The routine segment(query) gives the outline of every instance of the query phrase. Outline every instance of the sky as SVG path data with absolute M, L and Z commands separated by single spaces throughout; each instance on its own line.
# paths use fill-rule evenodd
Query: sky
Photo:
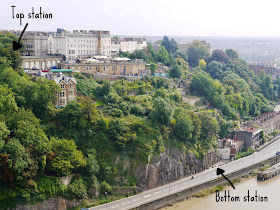
M 23 30 L 25 23 L 29 24 L 27 30 L 40 31 L 54 31 L 58 28 L 63 28 L 70 31 L 75 29 L 80 30 L 108 30 L 114 35 L 131 35 L 154 36 L 171 35 L 186 36 L 255 36 L 262 37 L 267 36 L 280 37 L 279 16 L 280 2 L 277 0 L 137 0 L 35 0 L 2 0 L 0 8 L 0 29 L 15 30 Z M 53 19 L 28 19 L 28 13 L 32 12 L 32 7 L 39 13 L 40 6 L 45 13 L 52 13 Z M 14 8 L 15 14 L 22 13 L 26 16 L 22 20 L 22 25 L 20 25 L 20 20 L 12 17 L 12 6 L 17 6 Z

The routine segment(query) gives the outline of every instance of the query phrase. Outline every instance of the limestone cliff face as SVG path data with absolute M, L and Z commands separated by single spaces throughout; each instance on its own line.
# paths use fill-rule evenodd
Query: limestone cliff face
M 137 179 L 137 184 L 140 188 L 144 190 L 149 189 L 163 185 L 175 180 L 177 180 L 201 171 L 202 169 L 202 161 L 196 159 L 195 155 L 187 155 L 181 151 L 175 149 L 172 152 L 168 151 L 159 155 L 153 157 L 149 164 L 144 165 L 144 164 L 138 166 L 135 172 L 135 176 Z

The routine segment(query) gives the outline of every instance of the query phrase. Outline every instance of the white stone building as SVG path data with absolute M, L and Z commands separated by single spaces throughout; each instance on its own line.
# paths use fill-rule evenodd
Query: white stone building
M 112 39 L 111 44 L 112 42 L 112 55 L 117 55 L 120 51 L 124 52 L 128 52 L 127 51 L 131 53 L 135 51 L 136 50 L 141 50 L 146 49 L 147 45 L 147 43 L 145 39 L 143 38 L 124 38 L 122 39 Z
M 231 160 L 236 158 L 236 154 L 241 151 L 244 147 L 244 141 L 242 140 L 237 140 L 235 135 L 234 139 L 219 139 L 218 142 L 219 146 L 218 151 L 219 155 L 220 153 L 221 159 Z
M 54 50 L 53 37 L 51 34 L 48 38 L 48 54 L 54 54 Z
M 74 63 L 79 56 L 80 55 L 103 55 L 111 57 L 111 39 L 109 31 L 83 30 L 77 31 L 79 30 L 74 30 L 73 32 L 69 32 L 62 29 L 57 29 L 57 31 L 53 37 L 53 44 L 54 54 L 62 54 L 66 56 L 66 60 L 70 62 L 70 63 Z
M 22 39 L 25 45 L 25 52 L 21 55 L 26 56 L 46 56 L 48 52 L 48 36 L 46 32 L 28 31 L 23 34 Z M 21 32 L 22 31 L 11 31 L 11 33 L 16 34 L 14 35 L 20 36 Z
M 232 149 L 228 146 L 223 148 L 218 148 L 218 152 L 221 156 L 221 159 L 224 159 L 229 160 L 230 158 L 230 149 Z

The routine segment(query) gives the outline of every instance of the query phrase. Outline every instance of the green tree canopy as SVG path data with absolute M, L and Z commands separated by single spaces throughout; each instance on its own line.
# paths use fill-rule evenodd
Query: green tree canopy
M 209 49 L 198 40 L 194 40 L 189 47 L 187 51 L 188 57 L 188 61 L 190 65 L 190 66 L 194 67 L 198 66 L 199 60 L 203 59 L 204 58 L 210 56 Z
M 159 124 L 166 125 L 166 126 L 170 124 L 172 116 L 173 110 L 172 106 L 163 99 L 164 98 L 159 97 L 155 99 L 152 112 L 150 113 L 151 119 L 155 122 Z
M 172 38 L 170 41 L 169 38 L 166 36 L 165 35 L 161 43 L 161 46 L 164 46 L 168 53 L 175 53 L 177 51 L 178 47 L 176 41 Z
M 165 65 L 169 64 L 170 62 L 169 54 L 168 53 L 164 46 L 160 46 L 157 53 L 156 52 L 157 58 L 158 61 L 163 63 Z
M 238 53 L 232 49 L 226 49 L 225 52 L 231 59 L 238 59 L 239 57 L 238 58 Z

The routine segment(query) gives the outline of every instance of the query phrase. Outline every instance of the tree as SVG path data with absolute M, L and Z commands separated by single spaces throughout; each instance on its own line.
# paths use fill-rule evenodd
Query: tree
M 28 168 L 28 164 L 31 160 L 28 156 L 28 155 L 25 151 L 25 149 L 18 139 L 13 138 L 9 140 L 9 142 L 5 145 L 4 150 L 4 154 L 9 154 L 10 159 L 8 160 L 9 162 L 10 168 L 13 168 L 13 170 L 15 173 L 17 177 L 17 180 L 23 181 L 23 179 L 22 172 L 26 169 Z
M 21 40 L 21 43 L 23 46 L 20 50 L 16 51 L 13 50 L 13 41 L 18 41 L 18 37 L 10 33 L 6 33 L 8 34 L 0 34 L 0 58 L 5 58 L 8 60 L 5 60 L 11 62 L 11 65 L 14 70 L 18 70 L 20 64 L 22 60 L 21 55 L 21 51 L 22 53 L 25 49 L 25 46 Z M 2 67 L 1 66 L 3 59 L 0 59 L 0 71 Z
M 87 162 L 87 167 L 88 171 L 91 175 L 95 175 L 99 172 L 99 168 L 98 161 L 96 159 L 96 153 L 95 149 L 90 149 L 88 152 L 86 160 Z
M 156 54 L 151 44 L 149 43 L 148 42 L 148 47 L 147 52 L 148 50 L 148 56 L 149 62 L 152 62 L 156 60 L 157 58 L 156 59 Z
M 210 55 L 209 50 L 209 49 L 198 40 L 194 40 L 189 47 L 187 51 L 188 57 L 188 61 L 190 65 L 190 66 L 194 67 L 198 66 L 198 61 L 202 59 L 209 56 Z
M 211 76 L 215 79 L 219 79 L 221 77 L 223 66 L 222 64 L 216 61 L 211 61 L 208 65 L 208 71 Z
M 62 126 L 67 133 L 68 138 L 69 137 L 78 136 L 79 134 L 78 132 L 77 130 L 79 127 L 81 120 L 82 115 L 81 106 L 77 101 L 72 101 L 68 102 L 66 107 L 57 115 L 57 120 Z M 77 131 L 77 132 L 73 132 L 76 131 Z
M 14 94 L 11 90 L 4 86 L 0 85 L 0 121 L 4 121 L 5 120 L 14 112 L 18 110 L 18 107 L 15 100 Z
M 154 76 L 155 71 L 158 67 L 157 64 L 153 63 L 151 63 L 150 66 L 151 71 L 151 75 Z
M 181 67 L 184 72 L 188 71 L 189 70 L 189 66 L 188 62 L 187 62 L 181 58 L 178 58 L 174 59 L 174 65 L 177 65 Z
M 226 49 L 225 52 L 231 59 L 238 59 L 239 57 L 238 58 L 238 53 L 232 49 Z
M 147 56 L 146 52 L 143 50 L 135 50 L 131 55 L 130 53 L 130 58 L 133 59 L 142 59 L 146 61 L 148 57 Z
M 176 52 L 178 48 L 177 45 L 176 41 L 172 38 L 170 41 L 169 38 L 166 36 L 165 35 L 162 41 L 161 46 L 164 46 L 167 51 L 169 54 L 174 53 Z
M 118 149 L 122 149 L 126 148 L 127 143 L 134 140 L 136 136 L 136 134 L 130 130 L 130 128 L 125 124 L 124 120 L 116 118 L 116 119 L 110 121 L 109 124 L 109 134 L 111 138 L 117 146 Z
M 180 66 L 179 65 L 175 65 L 170 71 L 169 75 L 174 78 L 181 78 L 182 74 L 182 70 Z
M 95 103 L 91 98 L 87 96 L 88 97 L 82 97 L 80 102 L 81 112 L 87 120 L 87 126 L 90 126 L 92 124 L 96 124 L 99 119 L 99 115 L 95 105 Z
M 203 60 L 205 59 L 201 59 L 199 62 L 199 67 L 202 69 L 200 70 L 206 71 L 207 63 Z
M 215 61 L 220 62 L 226 65 L 227 64 L 229 63 L 230 59 L 230 57 L 225 53 L 221 50 L 217 49 L 219 50 L 215 50 L 213 51 L 211 56 L 208 62 Z
M 84 183 L 82 178 L 75 178 L 73 182 L 68 185 L 67 190 L 68 191 L 69 191 L 72 196 L 72 194 L 74 195 L 78 198 L 81 199 L 86 198 L 87 194 L 87 188 L 85 184 Z
M 181 58 L 185 61 L 188 61 L 188 55 L 186 51 L 178 50 L 174 53 L 174 58 Z
M 167 126 L 170 124 L 172 116 L 173 110 L 172 106 L 163 99 L 164 98 L 159 97 L 157 98 L 156 98 L 154 102 L 153 109 L 150 114 L 151 119 L 155 122 L 159 124 L 165 125 Z
M 6 122 L 0 122 L 0 153 L 2 152 L 4 147 L 6 138 L 7 138 L 10 133 L 10 132 L 7 127 L 5 123 Z
M 157 58 L 158 61 L 164 63 L 162 64 L 166 65 L 170 63 L 169 55 L 167 51 L 164 46 L 160 46 L 157 53 L 156 52 Z
M 73 140 L 60 139 L 52 137 L 50 142 L 51 150 L 51 151 L 48 156 L 49 157 L 47 167 L 48 170 L 54 172 L 59 175 L 68 175 L 79 168 L 82 167 L 86 166 L 86 161 L 81 151 L 77 150 L 77 146 Z
M 175 136 L 181 140 L 181 141 L 186 142 L 191 140 L 192 138 L 193 126 L 191 118 L 187 115 L 180 115 L 176 117 L 176 121 L 174 127 L 174 132 Z
M 202 140 L 212 140 L 216 138 L 220 130 L 219 124 L 216 118 L 212 116 L 212 114 L 208 112 L 199 112 L 198 117 L 200 118 L 201 122 L 201 130 L 203 131 L 200 136 Z

